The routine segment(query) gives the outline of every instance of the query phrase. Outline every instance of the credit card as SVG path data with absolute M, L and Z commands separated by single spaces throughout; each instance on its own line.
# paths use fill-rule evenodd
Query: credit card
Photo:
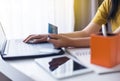
M 52 24 L 48 23 L 48 33 L 53 34 L 58 34 L 58 27 Z

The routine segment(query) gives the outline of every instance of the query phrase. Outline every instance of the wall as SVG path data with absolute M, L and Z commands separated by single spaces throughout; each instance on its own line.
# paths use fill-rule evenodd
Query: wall
M 74 0 L 74 11 L 75 15 L 74 13 L 75 17 L 75 26 L 74 30 L 76 31 L 81 30 L 88 25 L 91 20 L 94 16 L 96 12 L 98 7 L 102 2 L 104 0 Z

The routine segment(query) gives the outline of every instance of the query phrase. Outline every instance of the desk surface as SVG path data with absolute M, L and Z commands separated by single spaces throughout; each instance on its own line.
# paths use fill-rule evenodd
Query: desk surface
M 33 81 L 33 79 L 32 79 L 24 74 L 25 73 L 22 73 L 13 67 L 9 64 L 3 60 L 2 59 L 0 56 L 0 81 L 2 80 L 3 81 Z
M 89 74 L 80 75 L 76 76 L 61 80 L 57 80 L 52 77 L 48 74 L 47 73 L 46 71 L 45 71 L 41 68 L 35 63 L 34 59 L 26 59 L 24 60 L 15 60 L 7 61 L 7 62 L 18 70 L 25 74 L 26 75 L 30 77 L 36 81 L 118 81 L 120 80 L 119 76 L 120 78 L 120 72 L 116 73 L 107 74 L 101 75 L 99 75 L 94 72 L 88 73 Z

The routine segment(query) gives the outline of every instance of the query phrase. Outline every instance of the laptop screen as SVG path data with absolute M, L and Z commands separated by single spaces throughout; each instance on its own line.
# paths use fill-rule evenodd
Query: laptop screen
M 0 22 L 0 53 L 3 52 L 4 47 L 5 45 L 6 39 L 5 34 L 2 27 L 2 24 Z

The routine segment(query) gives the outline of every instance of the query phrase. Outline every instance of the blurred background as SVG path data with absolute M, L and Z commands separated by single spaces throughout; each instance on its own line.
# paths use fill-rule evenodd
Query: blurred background
M 83 29 L 90 21 L 94 16 L 96 12 L 97 9 L 102 2 L 104 0 L 0 0 L 0 22 L 1 22 L 6 34 L 6 35 L 9 39 L 18 38 L 26 38 L 28 35 L 33 34 L 43 34 L 48 33 L 48 23 L 54 24 L 54 25 L 58 26 L 59 32 L 60 33 L 64 33 L 68 32 L 77 31 Z

